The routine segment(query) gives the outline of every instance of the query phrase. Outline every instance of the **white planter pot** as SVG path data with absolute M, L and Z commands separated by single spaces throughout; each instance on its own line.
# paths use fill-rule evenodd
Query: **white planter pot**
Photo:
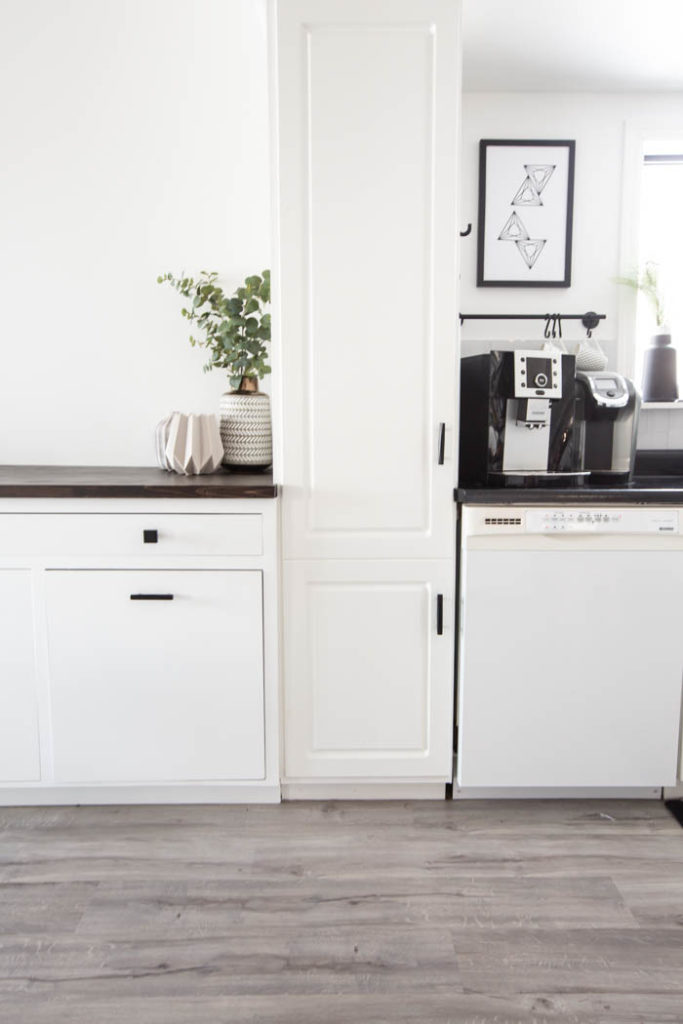
M 264 468 L 272 464 L 272 442 L 270 400 L 267 394 L 260 392 L 246 392 L 236 391 L 222 394 L 220 404 L 220 432 L 224 451 L 223 464 L 227 466 L 242 467 Z

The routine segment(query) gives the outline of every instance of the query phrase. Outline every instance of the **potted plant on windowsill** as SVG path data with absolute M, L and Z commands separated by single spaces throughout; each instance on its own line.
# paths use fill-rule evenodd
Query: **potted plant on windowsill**
M 266 468 L 272 464 L 272 440 L 269 396 L 258 389 L 259 380 L 271 371 L 267 363 L 268 346 L 271 336 L 271 317 L 263 308 L 270 302 L 270 270 L 264 270 L 261 275 L 252 275 L 229 297 L 217 283 L 218 273 L 202 271 L 197 279 L 184 276 L 176 278 L 169 272 L 157 278 L 159 283 L 167 282 L 184 297 L 192 301 L 180 313 L 203 332 L 203 337 L 190 336 L 190 345 L 206 348 L 210 355 L 203 371 L 218 369 L 227 370 L 232 391 L 222 394 L 220 406 L 220 428 L 224 451 L 223 465 L 235 467 Z
M 651 262 L 646 262 L 642 271 L 617 278 L 617 282 L 633 289 L 642 294 L 651 304 L 655 318 L 657 330 L 651 340 L 651 346 L 646 349 L 644 355 L 642 389 L 642 398 L 644 402 L 674 402 L 678 400 L 676 350 L 672 345 L 670 329 L 666 324 L 663 297 L 659 279 L 659 267 Z

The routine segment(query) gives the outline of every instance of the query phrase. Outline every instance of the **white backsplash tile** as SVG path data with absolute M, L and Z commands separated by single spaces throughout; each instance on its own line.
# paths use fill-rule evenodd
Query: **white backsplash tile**
M 641 415 L 638 426 L 637 447 L 642 450 L 651 450 L 654 446 L 653 442 L 654 436 L 652 417 Z
M 638 432 L 637 447 L 641 450 L 678 450 L 683 449 L 683 405 L 670 408 L 641 408 Z
M 679 449 L 683 449 L 683 418 L 682 411 L 672 410 L 669 414 L 668 448 L 674 450 Z

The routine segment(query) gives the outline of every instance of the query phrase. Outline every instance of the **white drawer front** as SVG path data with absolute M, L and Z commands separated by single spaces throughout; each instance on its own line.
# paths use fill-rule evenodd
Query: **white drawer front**
M 258 514 L 175 514 L 171 513 L 157 514 L 150 510 L 150 514 L 100 513 L 76 514 L 0 514 L 0 555 L 147 556 L 161 559 L 166 556 L 261 555 L 263 550 L 262 516 Z
M 51 570 L 46 573 L 48 652 L 55 780 L 60 783 L 150 782 L 261 779 L 264 775 L 262 580 L 260 571 L 149 570 Z

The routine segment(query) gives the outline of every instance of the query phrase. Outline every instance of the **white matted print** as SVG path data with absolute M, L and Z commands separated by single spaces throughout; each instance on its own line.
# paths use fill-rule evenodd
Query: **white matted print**
M 572 213 L 573 205 L 575 141 L 480 140 L 480 155 L 477 286 L 494 286 L 569 287 L 571 283 Z

